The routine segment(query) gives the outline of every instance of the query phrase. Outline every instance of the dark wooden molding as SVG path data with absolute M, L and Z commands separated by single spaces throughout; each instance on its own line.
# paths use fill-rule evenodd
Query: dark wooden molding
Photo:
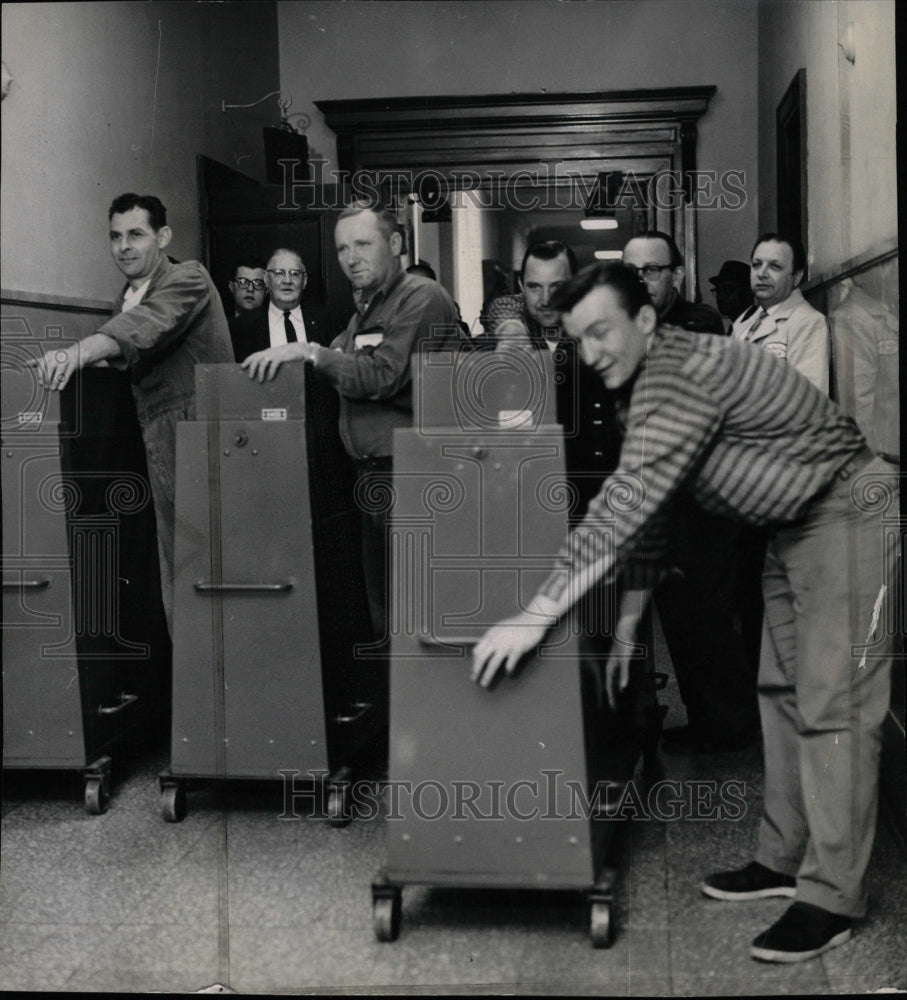
M 327 124 L 336 134 L 340 185 L 372 174 L 373 191 L 392 180 L 396 190 L 418 191 L 421 179 L 430 174 L 444 178 L 452 189 L 494 187 L 503 180 L 548 187 L 571 184 L 578 178 L 593 179 L 604 173 L 631 174 L 645 184 L 652 178 L 670 171 L 678 194 L 670 204 L 647 204 L 650 225 L 671 234 L 687 252 L 686 295 L 696 298 L 696 215 L 684 207 L 692 195 L 699 119 L 706 113 L 716 86 L 583 93 L 546 93 L 315 101 Z
M 512 172 L 531 164 L 560 162 L 590 174 L 602 169 L 602 161 L 627 160 L 660 164 L 684 171 L 695 169 L 696 122 L 705 114 L 716 87 L 714 86 L 586 93 L 488 95 L 315 101 L 328 126 L 337 134 L 338 164 L 342 171 L 435 169 L 448 175 L 459 168 L 497 167 Z

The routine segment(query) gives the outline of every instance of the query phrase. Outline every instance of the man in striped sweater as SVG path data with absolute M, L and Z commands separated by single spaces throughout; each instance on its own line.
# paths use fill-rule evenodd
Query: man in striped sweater
M 567 332 L 579 341 L 581 354 L 622 401 L 626 430 L 619 466 L 562 549 L 555 569 L 523 612 L 491 628 L 473 650 L 473 679 L 487 687 L 502 667 L 508 673 L 595 581 L 635 568 L 629 575 L 646 589 L 624 595 L 616 631 L 634 623 L 666 552 L 672 502 L 683 492 L 708 511 L 756 525 L 771 525 L 780 559 L 777 578 L 767 590 L 766 618 L 777 656 L 758 678 L 766 767 L 764 808 L 755 860 L 741 870 L 708 876 L 701 888 L 707 896 L 727 901 L 789 895 L 795 901 L 778 921 L 754 940 L 750 954 L 759 960 L 803 961 L 850 938 L 852 920 L 865 914 L 865 876 L 875 832 L 881 728 L 890 692 L 891 639 L 885 606 L 894 560 L 895 532 L 883 530 L 884 512 L 897 510 L 897 469 L 872 454 L 855 423 L 791 366 L 752 345 L 660 327 L 648 296 L 632 268 L 605 264 L 584 269 L 558 292 L 554 302 Z M 607 667 L 607 690 L 612 702 L 629 677 L 626 659 L 615 652 Z M 613 487 L 636 492 L 635 508 L 606 508 Z

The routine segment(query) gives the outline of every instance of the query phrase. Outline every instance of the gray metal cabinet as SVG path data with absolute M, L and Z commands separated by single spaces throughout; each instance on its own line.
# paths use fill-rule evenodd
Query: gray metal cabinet
M 163 816 L 177 822 L 185 813 L 185 779 L 191 777 L 277 779 L 288 773 L 300 781 L 328 778 L 330 819 L 339 824 L 347 819 L 348 762 L 372 736 L 369 703 L 355 700 L 356 645 L 366 643 L 364 598 L 356 600 L 355 552 L 348 519 L 353 517 L 352 492 L 327 511 L 319 480 L 332 470 L 312 457 L 311 405 L 308 401 L 304 366 L 285 366 L 273 383 L 254 384 L 236 364 L 197 368 L 198 420 L 177 426 L 177 497 L 172 746 L 170 767 L 161 777 Z M 332 609 L 324 596 L 345 587 L 351 597 L 335 620 L 326 620 Z

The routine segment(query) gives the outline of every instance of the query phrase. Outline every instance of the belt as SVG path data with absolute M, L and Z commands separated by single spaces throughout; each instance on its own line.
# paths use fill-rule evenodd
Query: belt
M 835 474 L 838 479 L 846 480 L 855 475 L 876 458 L 876 454 L 868 447 L 864 447 L 861 451 L 852 456 Z

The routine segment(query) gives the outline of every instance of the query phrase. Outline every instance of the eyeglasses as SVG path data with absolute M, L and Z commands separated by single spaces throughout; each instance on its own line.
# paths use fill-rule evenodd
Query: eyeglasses
M 233 279 L 235 284 L 242 289 L 252 288 L 258 290 L 263 290 L 266 286 L 264 279 L 251 279 L 243 277 L 238 277 Z
M 640 280 L 650 280 L 658 278 L 663 270 L 672 270 L 676 266 L 672 264 L 666 265 L 648 264 L 644 266 L 635 268 Z
M 268 273 L 278 280 L 283 280 L 284 277 L 288 275 L 292 280 L 297 281 L 304 277 L 306 274 L 305 270 L 297 269 L 292 269 L 288 270 L 281 268 L 268 268 Z

